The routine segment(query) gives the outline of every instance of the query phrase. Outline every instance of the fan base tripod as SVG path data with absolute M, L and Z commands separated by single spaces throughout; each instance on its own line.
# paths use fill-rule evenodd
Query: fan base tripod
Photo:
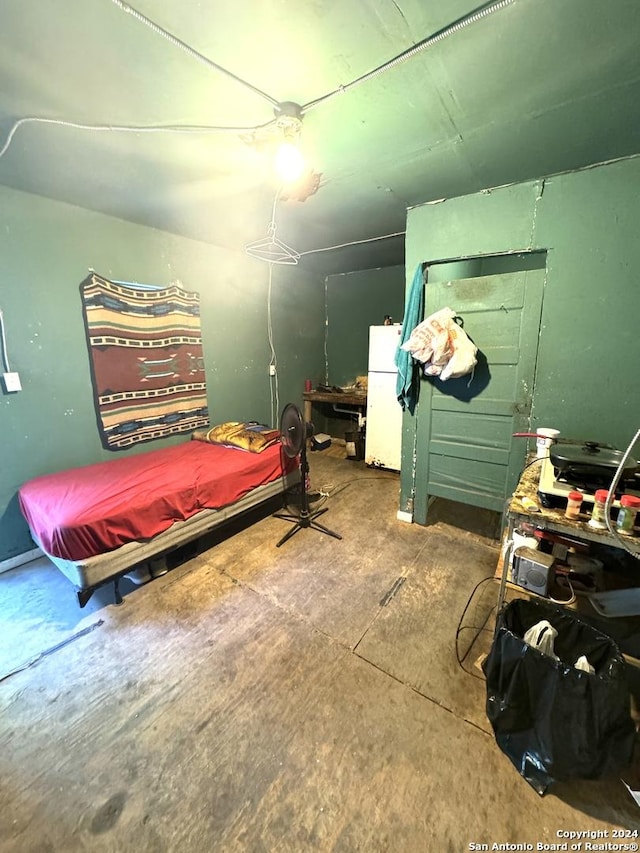
M 276 547 L 280 547 L 302 528 L 312 528 L 335 538 L 341 540 L 342 536 L 314 520 L 318 516 L 326 512 L 328 508 L 324 508 L 311 512 L 307 511 L 306 515 L 301 512 L 300 516 L 283 513 L 275 513 L 274 517 L 293 522 L 294 526 L 277 542 Z
M 342 536 L 314 520 L 319 516 L 328 511 L 328 507 L 321 508 L 316 510 L 310 510 L 307 487 L 309 469 L 306 448 L 307 440 L 313 433 L 313 424 L 305 423 L 299 409 L 292 404 L 288 404 L 283 412 L 281 423 L 281 431 L 283 438 L 283 447 L 288 456 L 294 456 L 300 453 L 300 468 L 301 472 L 300 489 L 300 514 L 282 513 L 275 513 L 274 517 L 292 522 L 294 526 L 278 541 L 276 547 L 280 547 L 301 529 L 306 528 L 311 528 L 337 539 L 341 540 Z

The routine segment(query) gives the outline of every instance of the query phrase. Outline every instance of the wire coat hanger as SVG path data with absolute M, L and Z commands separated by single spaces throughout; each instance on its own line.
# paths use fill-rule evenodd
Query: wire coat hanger
M 244 248 L 246 253 L 252 257 L 271 263 L 287 265 L 296 265 L 301 257 L 300 253 L 279 239 L 276 235 L 276 223 L 275 218 L 276 206 L 283 188 L 279 188 L 275 196 L 272 208 L 272 214 L 266 237 L 246 244 Z

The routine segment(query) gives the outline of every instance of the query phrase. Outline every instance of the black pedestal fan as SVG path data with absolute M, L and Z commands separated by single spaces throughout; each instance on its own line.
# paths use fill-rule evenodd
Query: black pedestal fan
M 283 410 L 280 423 L 281 441 L 285 454 L 292 458 L 300 454 L 301 479 L 300 484 L 300 514 L 277 513 L 273 516 L 292 522 L 294 526 L 281 538 L 275 547 L 280 547 L 297 532 L 302 528 L 312 528 L 338 539 L 342 539 L 341 535 L 318 523 L 315 518 L 327 511 L 328 507 L 310 511 L 307 487 L 308 474 L 309 470 L 307 459 L 307 441 L 313 434 L 313 424 L 305 421 L 299 408 L 294 403 L 288 403 Z

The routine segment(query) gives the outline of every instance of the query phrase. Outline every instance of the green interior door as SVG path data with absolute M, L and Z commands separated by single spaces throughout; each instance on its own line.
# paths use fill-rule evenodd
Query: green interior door
M 426 523 L 429 498 L 435 496 L 502 512 L 507 497 L 512 494 L 525 460 L 527 444 L 525 440 L 511 438 L 514 432 L 527 431 L 529 424 L 545 274 L 543 269 L 427 283 L 425 317 L 447 305 L 462 318 L 465 330 L 478 348 L 478 363 L 473 374 L 444 382 L 434 379 L 422 381 L 418 408 L 414 518 L 417 523 Z

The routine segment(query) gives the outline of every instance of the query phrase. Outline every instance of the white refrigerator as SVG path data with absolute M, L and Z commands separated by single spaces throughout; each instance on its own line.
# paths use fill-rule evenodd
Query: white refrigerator
M 396 395 L 397 370 L 394 360 L 401 333 L 401 325 L 371 326 L 369 330 L 369 345 L 365 460 L 366 464 L 399 471 L 401 465 L 402 410 Z

